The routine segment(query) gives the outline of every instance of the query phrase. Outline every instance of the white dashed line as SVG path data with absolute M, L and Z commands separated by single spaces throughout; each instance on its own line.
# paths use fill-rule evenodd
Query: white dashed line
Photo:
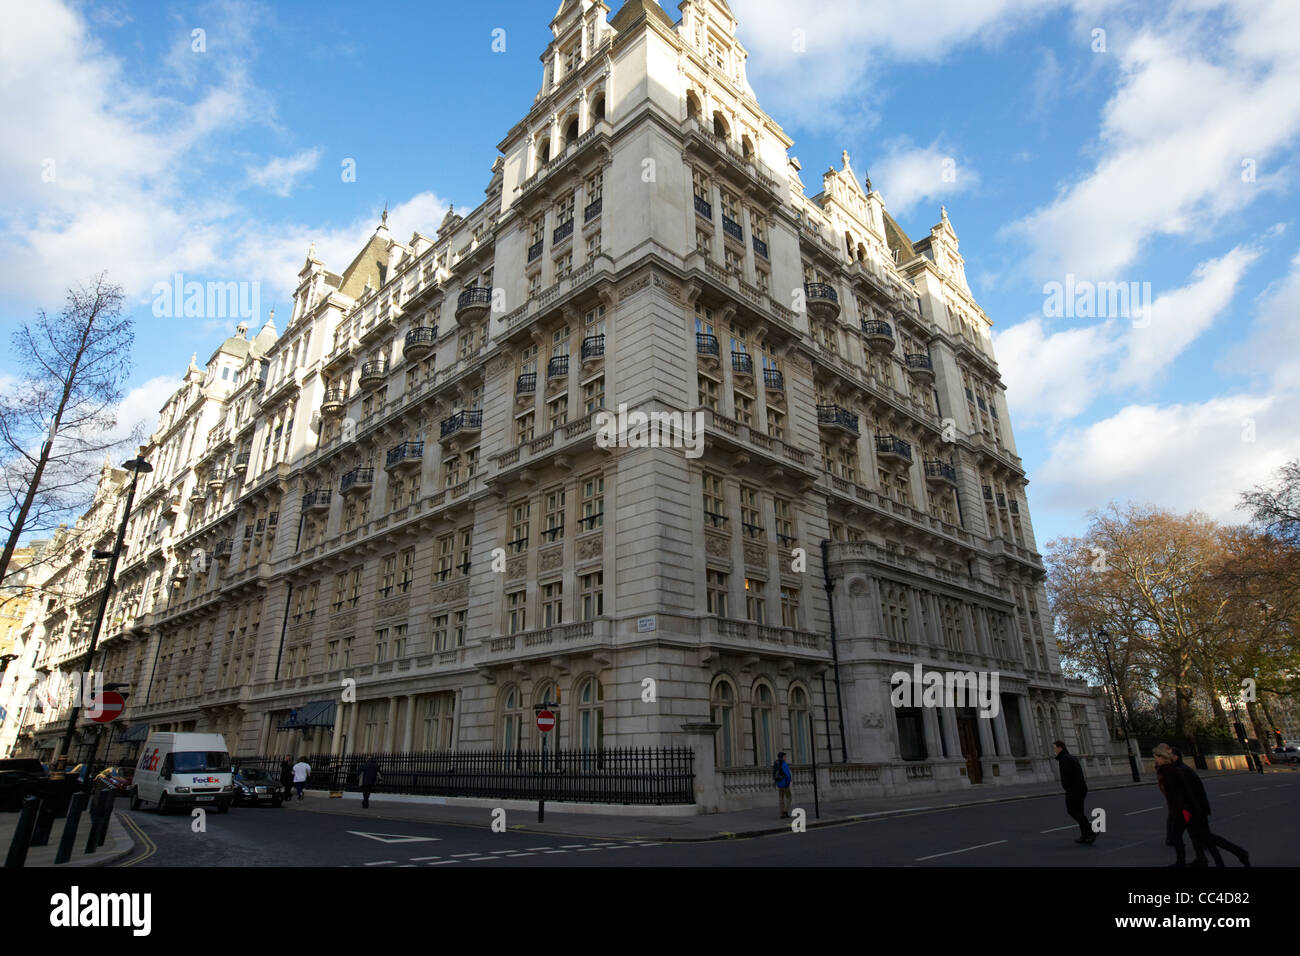
M 498 857 L 492 856 L 484 856 L 474 857 L 468 861 L 471 862 L 494 861 L 500 858 Z
M 526 848 L 529 851 L 546 851 L 552 848 L 549 846 L 541 846 L 537 847 Z
M 572 845 L 561 845 L 561 848 L 566 849 L 574 849 L 586 846 L 582 844 L 574 844 Z
M 383 861 L 370 862 L 363 865 L 369 866 L 390 865 L 395 863 L 397 861 L 387 860 Z
M 1066 826 L 1058 827 L 1040 831 L 1040 834 L 1044 834 L 1066 830 L 1075 829 L 1075 825 Z
M 1224 793 L 1218 795 L 1221 796 L 1239 795 L 1242 791 L 1232 791 Z
M 529 857 L 537 854 L 533 852 L 524 852 L 515 854 L 507 858 L 513 859 L 523 857 Z
M 431 860 L 436 860 L 441 858 L 438 856 L 424 856 L 422 857 L 418 857 L 410 858 L 412 862 L 419 862 Z
M 437 862 L 433 862 L 426 864 L 432 866 L 452 864 L 460 862 L 459 860 L 445 860 Z
M 461 853 L 451 855 L 456 858 L 461 858 L 474 857 L 480 855 L 477 853 Z
M 1157 806 L 1146 809 L 1128 812 L 1123 815 L 1127 816 L 1138 815 L 1144 813 L 1165 809 L 1164 807 Z
M 506 850 L 501 850 L 491 851 L 491 853 L 496 854 L 513 854 L 517 852 L 516 850 L 512 849 L 508 849 Z
M 556 849 L 552 850 L 543 851 L 547 854 L 566 853 L 569 850 L 561 849 Z
M 992 846 L 1007 843 L 1007 839 L 984 844 L 927 856 L 915 859 L 920 862 L 945 856 L 958 854 Z
M 586 852 L 597 851 L 603 849 L 603 847 L 583 847 L 578 849 L 578 852 Z

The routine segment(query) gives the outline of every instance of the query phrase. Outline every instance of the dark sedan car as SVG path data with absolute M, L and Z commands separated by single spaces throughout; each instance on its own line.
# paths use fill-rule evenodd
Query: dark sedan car
M 281 784 L 278 777 L 265 770 L 254 768 L 236 770 L 232 778 L 235 789 L 234 805 L 243 805 L 256 806 L 260 804 L 269 804 L 274 807 L 281 807 L 283 795 Z
M 30 794 L 39 797 L 43 795 L 48 784 L 49 775 L 40 760 L 17 758 L 0 760 L 0 811 L 12 811 L 21 809 L 22 802 L 25 795 Z

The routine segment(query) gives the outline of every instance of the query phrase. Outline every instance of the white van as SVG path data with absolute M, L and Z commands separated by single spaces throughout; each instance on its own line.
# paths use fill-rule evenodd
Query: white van
M 225 740 L 221 734 L 205 733 L 151 733 L 147 739 L 136 767 L 131 795 L 131 810 L 137 810 L 146 803 L 156 806 L 160 814 L 174 808 L 212 805 L 220 814 L 228 811 L 234 799 L 231 762 Z

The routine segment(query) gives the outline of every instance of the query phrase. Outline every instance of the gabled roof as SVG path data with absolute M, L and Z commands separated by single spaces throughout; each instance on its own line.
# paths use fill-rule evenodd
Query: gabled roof
M 915 245 L 906 234 L 902 228 L 887 211 L 882 208 L 882 212 L 885 228 L 887 243 L 895 255 L 896 261 L 900 265 L 910 260 L 916 256 Z
M 342 280 L 339 288 L 342 293 L 353 299 L 359 299 L 367 286 L 377 289 L 382 285 L 380 279 L 381 265 L 386 267 L 388 262 L 389 241 L 386 228 L 383 235 L 377 230 L 342 274 Z

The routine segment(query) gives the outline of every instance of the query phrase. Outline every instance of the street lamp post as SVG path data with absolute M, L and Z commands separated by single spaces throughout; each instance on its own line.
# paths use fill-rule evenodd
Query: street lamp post
M 1233 715 L 1234 729 L 1246 755 L 1249 769 L 1260 773 L 1264 772 L 1262 762 L 1249 744 L 1248 736 L 1238 708 L 1236 696 L 1233 692 L 1231 683 L 1228 679 L 1231 670 L 1226 667 L 1220 667 L 1216 669 L 1218 674 L 1224 681 Z
M 115 545 L 111 552 L 95 551 L 94 557 L 107 557 L 109 562 L 104 589 L 92 631 L 90 643 L 81 667 L 83 691 L 93 664 L 94 655 L 113 586 L 118 561 L 122 550 L 129 517 L 135 494 L 139 475 L 151 472 L 153 467 L 138 453 L 135 458 L 124 463 L 122 467 L 133 473 Z M 72 739 L 80 709 L 80 698 L 74 698 L 73 705 L 62 743 L 62 758 L 66 769 Z
M 1134 750 L 1132 737 L 1126 717 L 1123 699 L 1118 682 L 1115 675 L 1109 651 L 1110 640 L 1107 632 L 1103 629 L 1098 632 L 1098 637 L 1102 645 L 1111 682 L 1114 689 L 1116 702 L 1125 739 L 1133 782 L 1140 782 L 1140 776 L 1138 763 Z

